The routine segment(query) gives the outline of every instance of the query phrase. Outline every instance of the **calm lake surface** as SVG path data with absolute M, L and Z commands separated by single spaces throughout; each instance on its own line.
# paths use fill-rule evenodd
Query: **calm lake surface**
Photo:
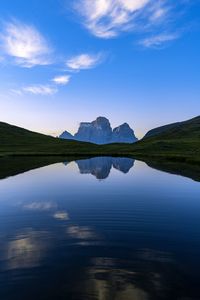
M 113 300 L 141 300 L 172 299 L 188 300 L 200 299 L 200 183 L 196 182 L 191 179 L 158 171 L 149 167 L 144 163 L 126 158 L 119 158 L 99 157 L 95 158 L 54 164 L 0 180 L 0 300 L 7 300 L 65 300 Z

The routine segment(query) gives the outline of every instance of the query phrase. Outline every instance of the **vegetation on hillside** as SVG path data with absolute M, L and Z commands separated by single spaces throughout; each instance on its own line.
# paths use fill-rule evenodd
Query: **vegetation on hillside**
M 14 126 L 4 123 L 0 123 L 0 156 L 43 156 L 99 156 L 97 155 L 129 156 L 142 159 L 143 160 L 148 160 L 149 158 L 166 159 L 173 161 L 178 161 L 188 163 L 200 163 L 200 117 L 195 118 L 184 122 L 172 124 L 152 130 L 141 140 L 132 144 L 118 144 L 98 145 L 89 143 L 70 140 L 64 140 L 29 131 L 25 129 Z

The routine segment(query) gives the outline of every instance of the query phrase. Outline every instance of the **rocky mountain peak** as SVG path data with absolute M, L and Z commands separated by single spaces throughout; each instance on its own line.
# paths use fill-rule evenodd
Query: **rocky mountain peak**
M 59 138 L 66 139 L 74 139 L 74 136 L 67 131 L 64 131 L 59 137 Z
M 116 142 L 127 143 L 132 143 L 136 141 L 137 141 L 137 139 L 134 134 L 134 132 L 127 123 L 123 123 L 123 124 L 117 127 L 112 130 L 109 120 L 107 118 L 100 116 L 95 120 L 91 122 L 81 122 L 79 128 L 77 132 L 74 136 L 70 137 L 68 136 L 71 134 L 64 132 L 64 133 L 60 135 L 60 138 L 72 139 L 72 138 L 79 141 L 85 141 L 94 143 L 99 144 L 104 144 Z
M 92 125 L 100 129 L 100 128 L 105 129 L 110 129 L 112 130 L 110 123 L 108 119 L 104 117 L 98 117 L 95 121 L 91 122 Z
M 113 129 L 113 134 L 112 138 L 113 142 L 131 143 L 135 142 L 137 141 L 137 137 L 136 139 L 134 132 L 127 123 L 123 123 L 123 124 Z

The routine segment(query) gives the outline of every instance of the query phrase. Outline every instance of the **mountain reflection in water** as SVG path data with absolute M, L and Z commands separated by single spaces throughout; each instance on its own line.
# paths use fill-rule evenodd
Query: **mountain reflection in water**
M 80 174 L 92 174 L 99 179 L 105 179 L 110 173 L 109 168 L 111 172 L 112 167 L 124 173 L 128 173 L 131 167 L 133 167 L 135 159 L 131 158 L 115 157 L 92 157 L 94 158 L 74 157 L 52 156 L 44 157 L 36 156 L 22 157 L 6 157 L 0 158 L 0 180 L 8 177 L 12 176 L 49 165 L 63 162 L 62 163 L 67 166 L 71 161 L 76 161 L 80 168 Z M 143 158 L 145 163 L 149 166 L 158 170 L 187 177 L 192 179 L 196 181 L 200 181 L 200 164 L 192 164 L 187 162 L 177 161 L 162 158 L 162 159 L 147 157 Z M 94 165 L 92 168 L 92 163 Z
M 94 158 L 78 160 L 76 160 L 76 162 L 79 168 L 80 173 L 83 174 L 90 174 L 94 175 L 97 179 L 106 179 L 109 175 L 112 168 L 112 167 L 126 174 L 134 165 L 134 159 L 127 158 L 113 157 L 94 157 Z
M 53 160 L 54 164 L 39 168 L 19 175 L 19 170 L 27 171 L 30 166 L 35 167 L 39 164 L 36 158 L 28 160 L 12 158 L 8 165 L 13 174 L 18 174 L 0 181 L 0 299 L 5 300 L 143 300 L 200 300 L 199 276 L 200 262 L 200 183 L 184 177 L 173 175 L 150 168 L 145 163 L 129 158 L 98 157 L 89 159 L 63 160 L 57 163 Z M 91 176 L 86 176 L 82 174 L 92 174 L 98 179 L 109 179 L 102 181 L 96 180 Z M 49 159 L 43 162 L 41 157 L 40 166 L 47 164 Z M 167 170 L 172 167 L 168 164 L 164 166 Z M 9 174 L 5 165 L 4 174 Z

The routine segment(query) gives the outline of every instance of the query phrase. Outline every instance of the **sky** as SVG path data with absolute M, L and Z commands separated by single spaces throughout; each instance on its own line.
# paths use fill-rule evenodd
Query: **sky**
M 149 129 L 172 122 L 185 120 L 200 115 L 200 0 L 45 0 L 0 0 L 0 121 L 6 122 L 32 130 L 56 136 L 65 130 L 75 133 L 81 121 L 91 121 L 100 116 L 108 117 L 113 128 L 126 122 L 133 128 L 137 137 L 142 137 Z

